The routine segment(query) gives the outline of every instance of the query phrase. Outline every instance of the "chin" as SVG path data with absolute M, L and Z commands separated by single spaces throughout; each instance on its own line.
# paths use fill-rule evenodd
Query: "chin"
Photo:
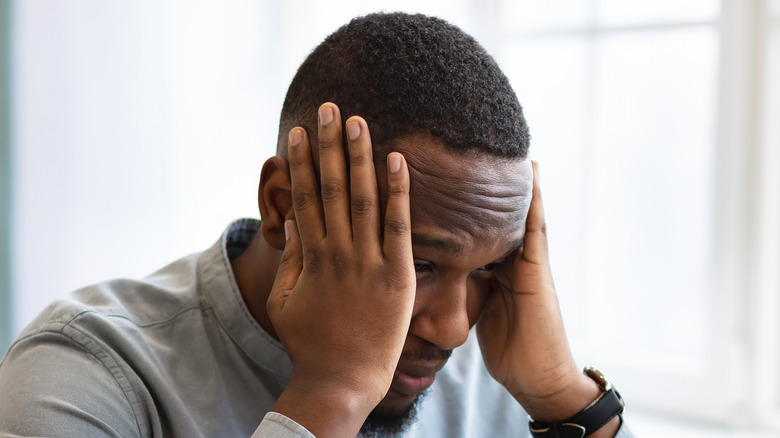
M 389 394 L 380 402 L 368 416 L 361 429 L 361 436 L 370 437 L 381 437 L 397 435 L 405 431 L 413 424 L 416 419 L 419 405 L 425 393 L 421 393 L 412 396 L 394 397 Z

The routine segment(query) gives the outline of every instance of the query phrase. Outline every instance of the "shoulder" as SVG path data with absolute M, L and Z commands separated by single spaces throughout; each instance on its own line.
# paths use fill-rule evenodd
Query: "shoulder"
M 65 332 L 68 328 L 77 329 L 83 328 L 87 330 L 128 323 L 138 326 L 144 326 L 161 323 L 189 309 L 199 309 L 202 305 L 197 293 L 197 253 L 178 260 L 141 280 L 117 279 L 86 286 L 55 301 L 45 308 L 21 333 L 17 342 L 34 335 L 47 332 Z
M 0 401 L 0 424 L 15 429 L 0 431 L 17 434 L 62 435 L 65 431 L 56 428 L 72 428 L 67 436 L 102 436 L 105 430 L 123 431 L 120 436 L 137 436 L 140 430 L 148 430 L 147 420 L 150 404 L 136 374 L 141 365 L 151 369 L 158 346 L 172 326 L 182 333 L 200 322 L 203 306 L 197 292 L 197 254 L 180 259 L 142 280 L 117 279 L 82 288 L 52 303 L 26 328 L 11 346 L 0 364 L 0 384 L 4 395 Z
M 111 366 L 97 354 L 86 346 L 80 345 L 63 333 L 54 331 L 41 331 L 16 342 L 0 363 L 0 386 L 4 395 L 0 400 L 0 435 L 9 434 L 24 436 L 99 436 L 109 428 L 124 436 L 138 436 L 138 406 L 131 392 L 127 391 L 126 379 L 119 368 Z

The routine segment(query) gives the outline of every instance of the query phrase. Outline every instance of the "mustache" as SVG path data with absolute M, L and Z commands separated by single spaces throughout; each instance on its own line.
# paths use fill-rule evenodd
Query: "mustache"
M 424 361 L 440 361 L 449 359 L 452 353 L 452 349 L 444 350 L 436 347 L 430 346 L 431 347 L 416 348 L 412 350 L 401 353 L 401 360 Z

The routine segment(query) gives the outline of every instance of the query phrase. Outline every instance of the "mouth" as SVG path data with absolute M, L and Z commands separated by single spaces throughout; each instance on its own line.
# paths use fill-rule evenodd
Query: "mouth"
M 394 373 L 390 389 L 400 395 L 408 397 L 417 395 L 429 388 L 434 382 L 437 372 L 444 366 L 445 362 L 405 363 L 400 363 Z

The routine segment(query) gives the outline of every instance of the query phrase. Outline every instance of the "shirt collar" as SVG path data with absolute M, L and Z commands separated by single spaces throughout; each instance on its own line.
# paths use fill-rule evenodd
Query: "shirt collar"
M 260 221 L 253 219 L 240 219 L 230 224 L 219 240 L 198 258 L 198 294 L 213 308 L 222 327 L 251 360 L 278 378 L 283 388 L 289 379 L 292 369 L 292 365 L 281 343 L 264 331 L 251 314 L 238 288 L 230 262 L 231 258 L 237 257 L 248 246 L 260 227 Z

